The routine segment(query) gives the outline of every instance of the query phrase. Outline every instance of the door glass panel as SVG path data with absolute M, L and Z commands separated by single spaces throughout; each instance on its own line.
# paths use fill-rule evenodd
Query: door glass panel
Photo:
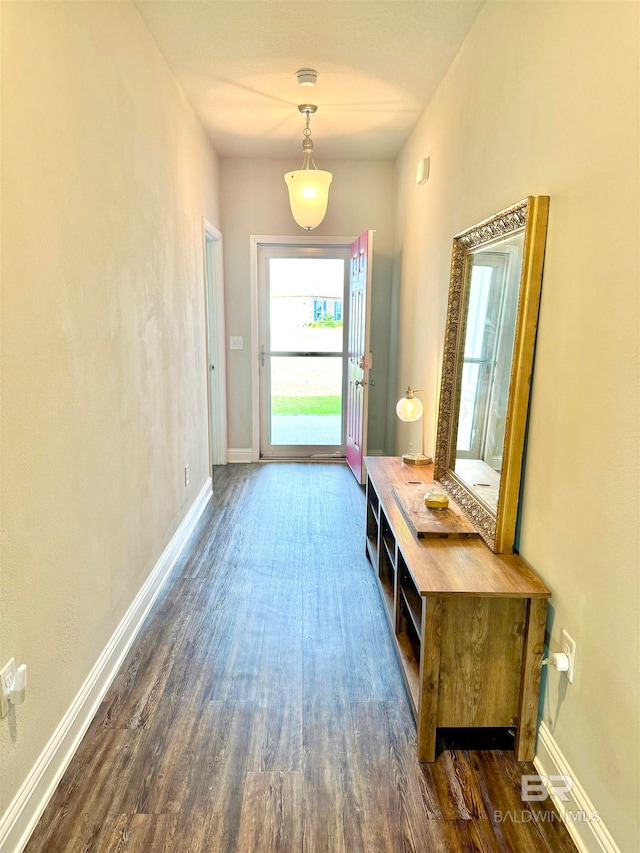
M 269 263 L 269 294 L 270 352 L 343 352 L 343 313 L 345 260 L 341 259 L 315 258 L 270 258 Z
M 270 444 L 275 445 L 342 445 L 342 413 L 343 357 L 309 357 L 273 356 L 270 361 Z
M 466 359 L 481 359 L 486 348 L 487 326 L 489 321 L 488 312 L 491 301 L 490 299 L 493 269 L 489 267 L 484 267 L 476 264 L 473 268 L 470 289 L 464 357 Z
M 461 394 L 459 414 L 458 437 L 457 451 L 470 451 L 472 446 L 473 426 L 475 410 L 475 404 L 478 394 L 479 374 L 479 363 L 464 363 L 461 382 Z
M 476 487 L 482 487 L 483 498 L 493 507 L 497 504 L 496 475 L 501 472 L 507 407 L 520 280 L 523 234 L 519 234 L 500 244 L 500 251 L 493 245 L 468 256 L 472 265 L 469 286 L 463 367 L 460 385 L 460 400 L 457 444 L 454 470 Z
M 484 443 L 489 410 L 488 397 L 492 378 L 503 291 L 503 275 L 504 263 L 502 259 L 487 255 L 477 254 L 474 258 L 469 291 L 469 298 L 461 389 L 457 451 L 457 456 L 461 458 L 479 458 Z

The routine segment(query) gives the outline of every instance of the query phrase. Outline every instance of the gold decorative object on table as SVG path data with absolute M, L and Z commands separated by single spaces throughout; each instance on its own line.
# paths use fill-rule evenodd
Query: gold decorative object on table
M 430 490 L 425 494 L 424 499 L 425 506 L 430 509 L 438 510 L 442 510 L 447 508 L 449 504 L 449 500 L 447 496 L 443 491 L 437 490 Z

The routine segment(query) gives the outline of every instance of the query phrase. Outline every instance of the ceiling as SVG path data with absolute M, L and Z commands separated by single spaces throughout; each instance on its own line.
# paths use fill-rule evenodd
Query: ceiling
M 395 159 L 453 60 L 484 2 L 479 0 L 224 0 L 138 0 L 136 7 L 221 157 L 290 158 L 301 152 L 304 119 L 296 105 L 310 101 L 320 108 L 311 123 L 317 161 L 326 158 L 355 159 Z M 299 87 L 295 73 L 301 67 L 315 68 L 319 75 L 315 88 Z

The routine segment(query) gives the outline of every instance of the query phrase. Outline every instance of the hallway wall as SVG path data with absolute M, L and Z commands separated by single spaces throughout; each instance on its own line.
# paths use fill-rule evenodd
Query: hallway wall
M 410 382 L 429 389 L 428 450 L 433 450 L 452 240 L 454 235 L 528 195 L 550 194 L 550 215 L 535 368 L 519 542 L 521 554 L 553 590 L 548 628 L 552 651 L 558 651 L 563 627 L 578 642 L 575 683 L 551 671 L 545 684 L 544 721 L 622 851 L 640 850 L 638 775 L 639 641 L 637 618 L 639 600 L 638 483 L 638 387 L 639 82 L 638 3 L 578 2 L 572 3 L 487 3 L 449 72 L 402 153 L 398 165 L 398 218 L 394 274 L 394 304 L 399 312 L 397 394 Z M 431 177 L 424 187 L 415 186 L 416 161 L 431 156 Z M 404 449 L 412 432 L 398 429 L 397 451 Z
M 27 701 L 0 722 L 0 816 L 4 813 L 208 476 L 202 216 L 218 225 L 218 160 L 132 3 L 2 2 L 2 487 L 1 666 L 12 656 L 28 665 Z M 190 487 L 184 485 L 184 464 L 190 464 Z
M 251 338 L 250 235 L 280 235 L 305 236 L 306 232 L 293 221 L 283 176 L 286 172 L 298 167 L 301 157 L 297 152 L 292 160 L 246 160 L 222 159 L 221 164 L 221 191 L 222 227 L 225 243 L 225 289 L 227 344 L 229 335 L 241 335 L 244 339 L 244 351 L 227 351 L 227 377 L 229 448 L 247 448 L 251 447 Z M 371 335 L 374 366 L 370 376 L 376 383 L 369 396 L 369 449 L 380 450 L 384 449 L 387 424 L 387 386 L 389 351 L 389 315 L 395 199 L 395 167 L 391 161 L 323 161 L 319 152 L 318 167 L 333 172 L 327 215 L 321 225 L 311 232 L 311 236 L 356 236 L 368 229 L 375 229 L 372 295 L 372 316 Z M 318 130 L 317 148 L 321 147 L 321 136 Z

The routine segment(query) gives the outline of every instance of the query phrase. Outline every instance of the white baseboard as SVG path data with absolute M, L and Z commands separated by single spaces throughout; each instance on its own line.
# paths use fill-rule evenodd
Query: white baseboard
M 68 765 L 152 605 L 171 572 L 182 550 L 212 495 L 212 480 L 208 479 L 121 621 L 99 658 L 6 812 L 0 820 L 0 853 L 21 853 Z
M 540 725 L 534 764 L 540 775 L 547 777 L 560 776 L 569 777 L 572 781 L 571 790 L 566 793 L 567 801 L 561 800 L 550 786 L 549 790 L 550 796 L 580 853 L 622 853 L 601 820 L 578 819 L 584 815 L 587 819 L 596 813 L 596 809 L 563 755 L 544 720 Z
M 227 448 L 227 459 L 228 463 L 249 463 L 255 461 L 259 461 L 254 457 L 253 448 Z M 381 456 L 385 455 L 383 449 L 369 449 L 366 455 L 373 456 Z
M 228 448 L 227 453 L 227 459 L 229 463 L 249 463 L 254 461 L 252 448 Z

